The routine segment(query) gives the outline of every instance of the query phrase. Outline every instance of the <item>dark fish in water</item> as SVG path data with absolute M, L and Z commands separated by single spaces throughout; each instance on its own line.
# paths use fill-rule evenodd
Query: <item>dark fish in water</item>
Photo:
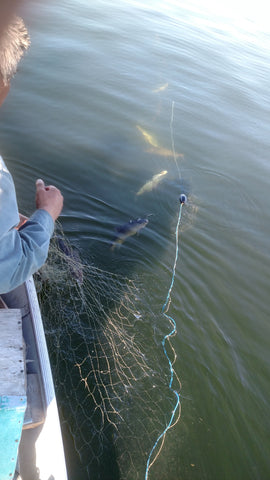
M 57 243 L 57 245 L 59 249 L 66 257 L 67 263 L 69 267 L 71 273 L 74 278 L 75 278 L 79 285 L 82 285 L 83 281 L 83 265 L 81 261 L 80 256 L 77 250 L 74 249 L 64 241 L 64 239 L 59 236 L 58 235 L 55 239 Z
M 127 238 L 136 234 L 137 233 L 148 224 L 148 219 L 144 218 L 139 218 L 135 220 L 130 220 L 129 222 L 122 225 L 116 228 L 117 235 L 115 239 L 111 245 L 111 249 L 114 250 L 116 246 L 117 245 L 121 245 L 126 239 Z

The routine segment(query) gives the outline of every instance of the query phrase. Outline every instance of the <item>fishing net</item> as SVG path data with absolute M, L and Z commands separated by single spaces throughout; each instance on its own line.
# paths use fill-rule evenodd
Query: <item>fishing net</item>
M 168 387 L 171 374 L 167 359 L 162 353 L 161 341 L 171 328 L 161 315 L 160 305 L 150 306 L 144 294 L 143 283 L 102 270 L 83 260 L 81 254 L 68 243 L 59 224 L 51 243 L 48 261 L 35 277 L 46 333 L 64 435 L 67 462 L 70 478 L 98 480 L 128 479 L 132 480 L 145 478 L 147 460 L 149 469 L 162 447 L 163 437 L 149 461 L 149 455 L 158 437 L 171 420 L 171 413 L 175 406 L 175 392 Z M 179 389 L 178 379 L 173 379 L 174 388 Z M 177 421 L 180 408 L 173 420 Z M 170 350 L 168 354 L 173 360 L 173 354 Z

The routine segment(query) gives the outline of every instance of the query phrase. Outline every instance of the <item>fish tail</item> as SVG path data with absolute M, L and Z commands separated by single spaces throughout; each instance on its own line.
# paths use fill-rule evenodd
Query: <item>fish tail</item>
M 120 247 L 124 240 L 120 239 L 119 239 L 115 240 L 115 241 L 111 243 L 110 248 L 111 251 L 115 251 L 116 247 L 118 246 Z

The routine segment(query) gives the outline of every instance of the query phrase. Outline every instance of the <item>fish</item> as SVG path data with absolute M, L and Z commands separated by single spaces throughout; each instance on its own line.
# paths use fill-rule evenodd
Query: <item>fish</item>
M 115 229 L 117 233 L 116 237 L 112 243 L 111 246 L 111 250 L 113 251 L 117 245 L 121 245 L 128 237 L 135 235 L 135 234 L 140 232 L 140 230 L 144 228 L 148 223 L 149 222 L 147 218 L 138 218 L 134 220 L 131 220 L 123 225 L 119 226 Z
M 147 153 L 150 153 L 165 157 L 170 158 L 177 158 L 185 156 L 181 153 L 174 152 L 173 150 L 168 149 L 161 147 L 152 147 L 147 149 Z
M 79 254 L 78 251 L 71 247 L 64 239 L 59 236 L 55 236 L 56 243 L 60 251 L 65 255 L 67 263 L 69 267 L 70 272 L 73 277 L 80 286 L 82 285 L 84 280 L 83 269 L 83 265 Z
M 160 173 L 153 176 L 152 179 L 145 183 L 136 194 L 138 196 L 146 192 L 149 192 L 156 188 L 158 184 L 162 181 L 164 177 L 168 172 L 167 170 L 164 170 L 160 172 Z
M 146 149 L 147 153 L 152 153 L 161 156 L 165 157 L 170 158 L 170 157 L 175 158 L 183 157 L 183 155 L 184 154 L 175 152 L 172 150 L 161 147 L 155 137 L 148 132 L 140 126 L 136 124 L 136 127 L 141 133 L 144 139 L 148 145 L 150 145 L 151 146 Z
M 159 146 L 157 141 L 155 137 L 148 132 L 140 126 L 138 125 L 136 125 L 136 128 L 139 130 L 143 137 L 146 142 L 147 143 L 153 147 L 154 147 L 158 148 Z
M 169 84 L 170 83 L 165 83 L 165 84 L 161 86 L 156 88 L 156 89 L 153 90 L 153 93 L 158 93 L 162 91 L 166 90 Z

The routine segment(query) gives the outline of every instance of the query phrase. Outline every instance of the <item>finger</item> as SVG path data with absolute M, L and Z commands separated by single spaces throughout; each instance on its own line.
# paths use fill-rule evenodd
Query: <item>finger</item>
M 38 179 L 36 182 L 36 188 L 37 190 L 44 189 L 45 187 L 44 181 L 42 179 Z

